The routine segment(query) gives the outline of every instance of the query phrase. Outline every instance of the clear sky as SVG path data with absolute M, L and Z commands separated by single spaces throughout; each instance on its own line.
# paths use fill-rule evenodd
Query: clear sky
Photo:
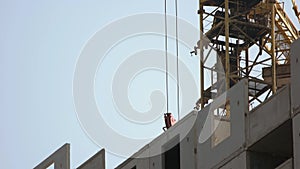
M 143 1 L 133 0 L 125 1 L 117 0 L 105 1 L 79 0 L 75 1 L 59 0 L 47 0 L 43 1 L 33 0 L 24 1 L 10 0 L 0 0 L 0 7 L 0 75 L 1 79 L 0 98 L 0 110 L 1 114 L 0 127 L 0 168 L 11 169 L 32 168 L 66 142 L 71 143 L 71 168 L 75 168 L 102 148 L 95 144 L 85 133 L 81 127 L 77 118 L 73 101 L 72 85 L 76 63 L 79 56 L 87 41 L 98 31 L 106 25 L 114 20 L 134 14 L 151 12 L 164 13 L 164 2 L 160 0 Z M 179 17 L 198 27 L 197 1 L 189 1 L 179 0 Z M 106 161 L 108 169 L 115 167 L 124 159 L 108 153 Z M 291 19 L 297 23 L 289 1 L 285 7 Z M 169 0 L 168 14 L 174 14 L 174 2 Z M 143 81 L 138 81 L 132 88 L 142 89 Z M 185 55 L 189 62 L 197 62 L 197 58 L 190 58 L 188 51 Z M 197 70 L 197 64 L 191 64 L 192 72 Z M 134 106 L 143 110 L 144 102 Z M 133 93 L 132 97 L 142 97 L 137 93 Z M 159 125 L 156 130 L 161 133 L 161 126 Z M 138 43 L 136 40 L 130 43 Z M 165 47 L 162 42 L 161 48 Z

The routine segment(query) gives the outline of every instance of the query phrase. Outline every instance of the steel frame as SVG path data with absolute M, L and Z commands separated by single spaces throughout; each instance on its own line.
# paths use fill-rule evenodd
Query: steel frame
M 273 95 L 277 90 L 277 77 L 276 66 L 280 64 L 290 64 L 290 46 L 299 36 L 299 32 L 283 9 L 282 4 L 274 0 L 270 0 L 262 1 L 247 9 L 244 1 L 240 0 L 225 0 L 217 6 L 210 5 L 219 1 L 215 0 L 199 0 L 199 12 L 198 10 L 200 25 L 200 40 L 197 47 L 200 51 L 200 91 L 201 97 L 196 104 L 196 109 L 202 109 L 209 101 L 214 94 L 219 95 L 223 93 L 223 90 L 219 90 L 217 94 L 210 91 L 220 84 L 224 84 L 226 91 L 234 84 L 246 77 L 254 86 L 249 86 L 249 105 L 253 105 L 253 101 L 257 105 L 268 99 L 272 91 Z M 209 53 L 205 56 L 203 41 L 206 37 L 210 41 L 209 45 L 219 53 L 219 57 L 225 58 L 225 62 L 222 63 L 224 67 L 225 77 L 225 86 L 224 81 L 213 83 L 212 80 L 210 86 L 205 86 L 205 81 L 210 78 L 214 77 L 206 77 L 204 71 L 210 71 L 213 73 L 220 73 L 212 67 L 210 68 L 205 66 Z M 266 66 L 271 67 L 272 75 L 271 83 L 267 83 L 262 77 L 262 73 L 261 69 Z M 236 63 L 235 67 L 231 62 L 233 59 Z M 211 28 L 204 32 L 211 24 Z M 251 50 L 256 47 L 256 51 Z M 236 70 L 231 70 L 232 67 Z

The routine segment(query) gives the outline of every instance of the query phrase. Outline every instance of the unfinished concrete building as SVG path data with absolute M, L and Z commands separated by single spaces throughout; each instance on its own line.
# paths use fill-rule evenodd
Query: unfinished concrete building
M 213 168 L 232 169 L 300 169 L 300 113 L 300 68 L 298 64 L 300 48 L 299 32 L 287 15 L 284 10 L 284 4 L 274 0 L 199 0 L 200 25 L 201 35 L 194 52 L 200 54 L 201 97 L 196 104 L 195 110 L 182 119 L 164 133 L 143 148 L 115 169 L 118 169 L 195 169 L 209 169 Z M 208 63 L 211 57 L 215 57 L 214 64 Z M 212 56 L 212 51 L 216 53 Z
M 193 111 L 174 125 L 165 132 L 116 168 L 117 169 L 206 169 L 214 168 L 229 169 L 296 169 L 300 168 L 300 111 L 299 107 L 300 103 L 300 58 L 299 54 L 300 50 L 300 39 L 292 45 L 290 63 L 291 61 L 291 83 L 283 86 L 274 94 L 261 104 L 249 111 L 249 83 L 248 79 L 241 80 L 227 91 L 227 95 L 221 95 L 212 102 L 199 111 Z M 215 112 L 221 109 L 226 109 L 231 115 L 221 117 Z M 212 135 L 207 139 L 201 135 L 203 129 L 212 131 Z M 182 135 L 184 128 L 192 123 L 194 124 L 187 134 Z M 224 106 L 224 97 L 226 101 Z M 157 152 L 163 152 L 159 155 Z
M 200 53 L 201 97 L 197 102 L 194 110 L 163 133 L 130 157 L 115 169 L 209 169 L 213 168 L 230 169 L 300 169 L 300 47 L 299 32 L 287 15 L 284 10 L 284 4 L 274 0 L 199 0 L 200 29 L 202 33 L 193 53 Z M 81 166 L 82 169 L 105 168 L 104 155 L 98 158 L 93 158 Z M 52 162 L 56 160 L 55 156 L 51 156 L 35 168 L 39 169 L 46 168 Z M 62 165 L 54 167 L 68 169 L 70 165 L 68 158 L 62 161 Z M 208 63 L 212 49 L 216 53 L 214 64 Z M 300 16 L 294 1 L 293 1 L 295 13 L 299 19 Z

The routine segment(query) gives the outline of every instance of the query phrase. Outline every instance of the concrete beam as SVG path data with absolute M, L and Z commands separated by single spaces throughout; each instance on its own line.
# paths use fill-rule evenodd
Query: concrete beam
M 232 160 L 225 164 L 224 166 L 220 167 L 220 169 L 246 169 L 250 168 L 246 166 L 249 164 L 247 162 L 247 152 L 245 151 L 239 155 Z
M 293 159 L 291 158 L 276 168 L 277 169 L 293 169 Z
M 81 165 L 76 169 L 105 169 L 105 151 L 106 150 L 102 149 Z
M 66 143 L 47 158 L 35 167 L 34 169 L 45 169 L 50 166 L 54 163 L 54 169 L 70 169 L 70 144 Z

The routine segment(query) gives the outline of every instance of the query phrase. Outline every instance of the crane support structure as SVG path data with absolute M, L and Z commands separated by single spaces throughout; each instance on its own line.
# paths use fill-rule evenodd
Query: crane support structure
M 289 83 L 290 73 L 290 53 L 291 45 L 295 40 L 299 38 L 299 31 L 288 16 L 284 10 L 284 4 L 275 0 L 199 0 L 200 27 L 203 34 L 197 44 L 200 51 L 201 62 L 200 71 L 201 97 L 196 104 L 197 109 L 202 107 L 215 97 L 220 95 L 230 88 L 242 79 L 247 78 L 249 82 L 249 106 L 255 107 L 268 98 L 284 85 Z M 211 51 L 206 52 L 203 43 L 203 39 L 208 39 L 210 47 L 218 54 L 213 56 Z M 300 17 L 296 3 L 292 0 L 293 4 L 293 8 L 298 18 Z M 215 65 L 209 65 L 207 59 L 215 56 Z

